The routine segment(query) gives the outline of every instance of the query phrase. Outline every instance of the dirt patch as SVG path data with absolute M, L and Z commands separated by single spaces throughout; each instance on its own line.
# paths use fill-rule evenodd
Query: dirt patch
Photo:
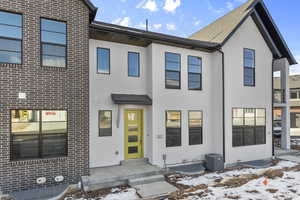
M 277 169 L 279 170 L 268 170 L 261 175 L 263 176 L 270 179 L 274 179 L 279 177 L 282 178 L 284 174 L 282 169 Z
M 279 190 L 277 189 L 266 189 L 266 191 L 267 191 L 274 194 L 275 193 Z

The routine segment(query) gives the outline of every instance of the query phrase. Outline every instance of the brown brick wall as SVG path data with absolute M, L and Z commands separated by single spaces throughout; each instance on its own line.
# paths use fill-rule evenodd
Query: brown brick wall
M 88 122 L 88 56 L 88 41 L 89 11 L 85 4 L 80 0 L 0 0 L 0 10 L 11 11 L 23 14 L 23 65 L 10 65 L 0 64 L 0 191 L 6 192 L 24 189 L 41 187 L 36 184 L 36 177 L 46 176 L 47 180 L 47 185 L 52 184 L 55 176 L 62 175 L 66 178 L 64 183 L 77 183 L 81 175 L 86 175 L 89 173 Z M 68 157 L 60 158 L 20 161 L 10 161 L 10 109 L 63 109 L 68 110 Z M 68 53 L 67 68 L 62 69 L 46 67 L 41 67 L 40 62 L 40 17 L 66 21 L 68 33 Z M 18 99 L 18 92 L 25 92 L 27 95 L 27 99 L 23 100 Z

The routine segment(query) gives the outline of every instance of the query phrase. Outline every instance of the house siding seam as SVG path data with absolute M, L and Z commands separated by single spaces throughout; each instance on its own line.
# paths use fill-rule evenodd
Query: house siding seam
M 0 64 L 0 181 L 0 191 L 5 193 L 14 191 L 37 188 L 55 184 L 54 177 L 62 174 L 65 178 L 64 183 L 77 183 L 82 175 L 89 175 L 89 120 L 89 80 L 89 64 L 88 60 L 89 56 L 89 8 L 80 0 L 1 0 L 0 10 L 23 13 L 23 65 L 5 64 Z M 15 161 L 10 161 L 10 109 L 62 109 L 68 111 L 68 157 L 35 160 Z M 67 47 L 68 51 L 67 58 L 67 67 L 62 69 L 47 67 L 41 67 L 40 60 L 40 17 L 59 20 L 67 22 L 67 34 L 68 38 Z M 41 186 L 36 184 L 37 177 L 47 177 L 47 183 Z M 18 99 L 18 92 L 23 92 L 27 94 L 27 99 Z

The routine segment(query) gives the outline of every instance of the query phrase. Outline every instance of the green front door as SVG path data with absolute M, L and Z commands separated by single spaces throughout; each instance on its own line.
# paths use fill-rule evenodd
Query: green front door
M 125 114 L 124 118 L 125 122 L 125 158 L 126 160 L 131 159 L 142 158 L 143 156 L 143 111 L 141 110 L 125 110 Z

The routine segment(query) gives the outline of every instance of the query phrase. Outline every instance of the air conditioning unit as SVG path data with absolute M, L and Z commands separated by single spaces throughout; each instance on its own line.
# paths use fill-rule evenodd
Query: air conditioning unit
M 209 154 L 205 155 L 205 161 L 206 169 L 210 171 L 219 171 L 224 170 L 224 160 L 222 155 L 218 154 Z

